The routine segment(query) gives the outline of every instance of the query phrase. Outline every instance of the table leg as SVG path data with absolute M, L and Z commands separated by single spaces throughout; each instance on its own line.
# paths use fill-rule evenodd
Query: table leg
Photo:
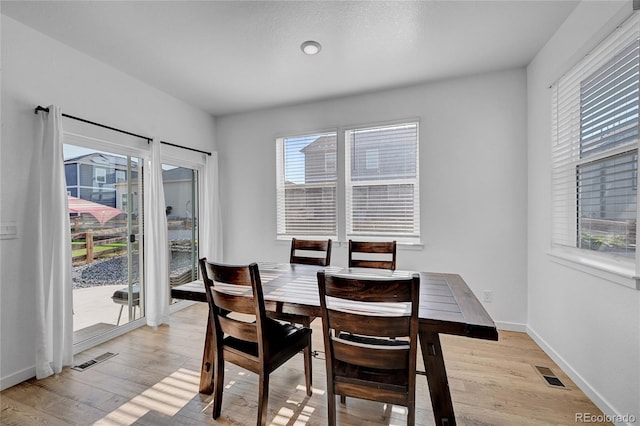
M 425 365 L 426 373 L 435 420 L 436 426 L 455 426 L 456 424 L 454 413 L 446 372 L 439 336 L 438 332 L 424 331 L 420 331 L 419 334 L 423 360 Z
M 200 377 L 199 392 L 205 394 L 209 395 L 213 393 L 213 361 L 215 348 L 211 337 L 213 332 L 213 325 L 211 321 L 211 316 L 207 314 L 207 324 L 204 349 Z

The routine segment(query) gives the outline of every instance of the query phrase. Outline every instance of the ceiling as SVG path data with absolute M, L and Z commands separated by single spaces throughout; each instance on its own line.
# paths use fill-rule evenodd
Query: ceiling
M 338 97 L 430 81 L 527 65 L 576 6 L 578 1 L 480 1 L 77 1 L 1 1 L 0 9 L 2 13 L 144 82 L 217 116 L 263 108 Z M 305 56 L 299 46 L 307 39 L 322 43 L 322 51 L 316 56 Z

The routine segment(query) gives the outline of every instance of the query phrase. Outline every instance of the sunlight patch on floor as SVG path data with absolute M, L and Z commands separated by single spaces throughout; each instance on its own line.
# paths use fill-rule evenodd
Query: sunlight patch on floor
M 408 415 L 408 408 L 406 407 L 401 406 L 393 405 L 391 409 L 393 413 L 404 415 Z
M 278 426 L 283 426 L 289 424 L 290 420 L 294 416 L 295 412 L 294 410 L 284 407 L 282 407 L 271 423 L 271 425 Z
M 306 386 L 302 385 L 297 385 L 296 387 L 297 393 L 286 400 L 287 407 L 281 407 L 275 417 L 270 424 L 272 426 L 283 426 L 287 425 L 300 426 L 305 426 L 315 412 L 317 408 L 307 405 L 311 397 L 306 395 Z M 324 391 L 320 389 L 312 389 L 313 394 L 318 394 L 323 395 Z
M 152 410 L 167 416 L 173 416 L 186 406 L 191 399 L 199 393 L 199 372 L 184 369 L 180 369 L 162 380 L 110 413 L 93 425 L 116 425 L 121 426 L 134 424 L 142 417 Z

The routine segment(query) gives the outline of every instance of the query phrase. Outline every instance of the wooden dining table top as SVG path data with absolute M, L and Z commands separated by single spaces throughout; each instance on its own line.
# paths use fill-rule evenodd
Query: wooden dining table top
M 361 268 L 345 268 L 333 266 L 324 267 L 284 263 L 258 263 L 266 307 L 268 311 L 321 317 L 317 278 L 317 272 L 324 271 L 328 274 L 350 275 L 355 277 L 386 278 L 408 277 L 415 273 L 420 275 L 420 291 L 419 316 L 421 329 L 429 329 L 435 332 L 491 340 L 498 340 L 498 332 L 493 320 L 460 275 L 456 274 Z M 203 281 L 194 281 L 171 289 L 171 294 L 173 298 L 207 302 Z M 251 293 L 251 288 L 239 289 L 235 285 L 230 291 Z

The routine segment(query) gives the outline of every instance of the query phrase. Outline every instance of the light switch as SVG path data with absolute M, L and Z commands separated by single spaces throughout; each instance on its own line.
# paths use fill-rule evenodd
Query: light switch
M 0 224 L 0 239 L 14 239 L 18 238 L 17 225 L 15 222 L 4 222 Z

